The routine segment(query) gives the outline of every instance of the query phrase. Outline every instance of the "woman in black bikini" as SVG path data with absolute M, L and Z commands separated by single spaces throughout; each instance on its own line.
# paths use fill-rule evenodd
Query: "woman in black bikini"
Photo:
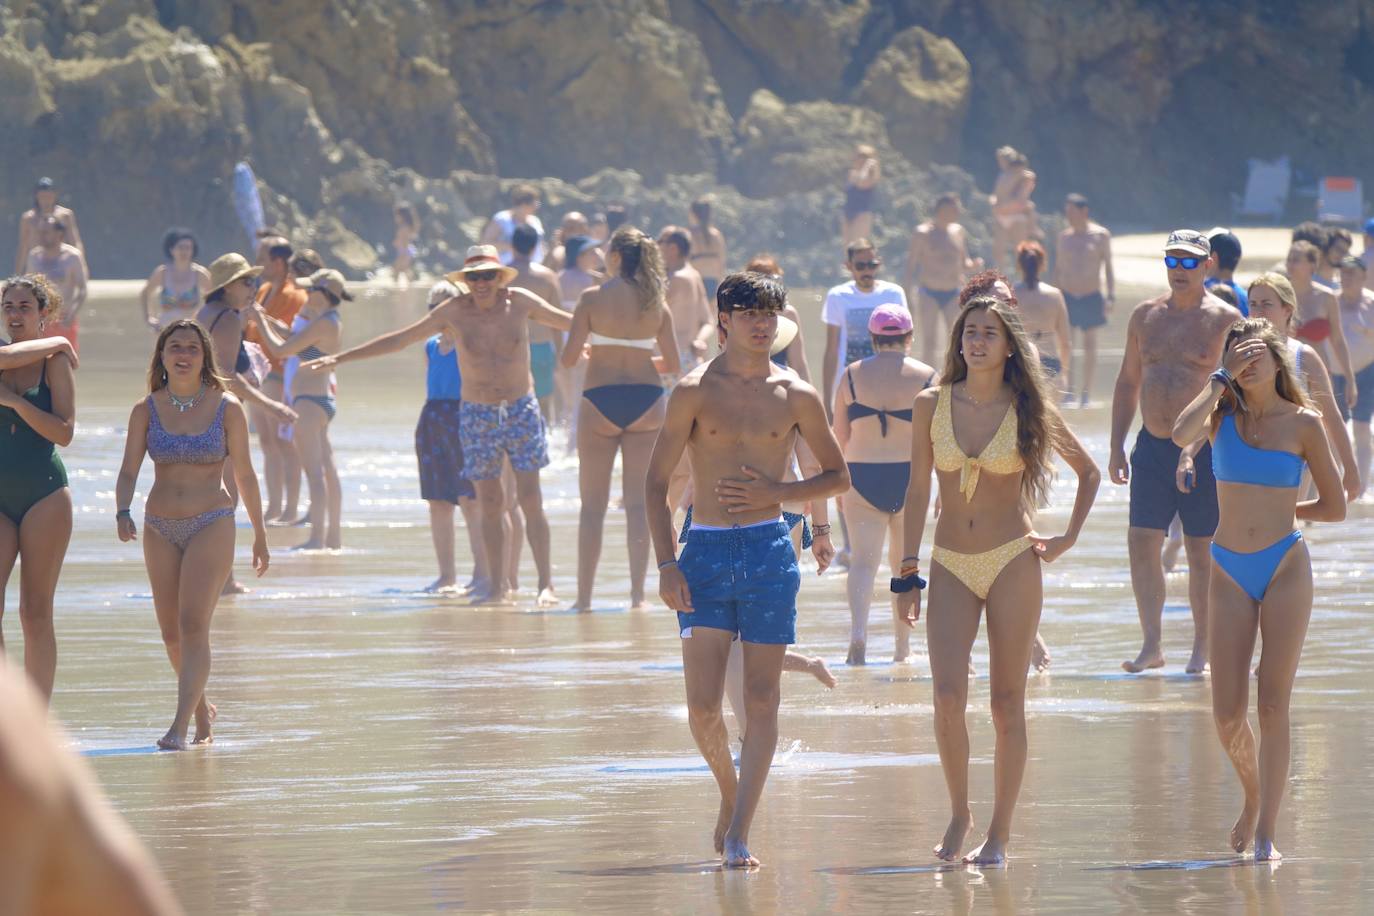
M 214 351 L 206 331 L 193 320 L 179 318 L 160 333 L 149 370 L 149 395 L 135 404 L 129 421 L 124 458 L 116 483 L 116 529 L 121 542 L 137 539 L 131 509 L 136 485 L 145 454 L 154 461 L 155 476 L 145 504 L 144 554 L 157 617 L 168 656 L 178 676 L 178 703 L 172 725 L 157 745 L 163 749 L 184 750 L 191 717 L 197 722 L 194 743 L 209 743 L 216 711 L 204 696 L 211 665 L 210 621 L 233 561 L 235 540 L 234 499 L 221 482 L 227 458 L 254 530 L 253 566 L 261 576 L 270 563 L 258 482 L 251 463 L 246 414 L 240 402 L 230 394 L 216 367 Z
M 849 365 L 835 394 L 834 429 L 849 467 L 853 489 L 845 497 L 844 507 L 849 529 L 850 561 L 847 590 L 852 620 L 847 664 L 864 665 L 868 622 L 874 584 L 886 539 L 889 563 L 896 576 L 902 547 L 903 508 L 911 469 L 911 405 L 918 393 L 939 381 L 935 369 L 909 356 L 913 335 L 912 315 L 898 306 L 884 305 L 875 308 L 868 325 L 875 354 Z M 892 602 L 895 636 L 894 661 L 904 661 L 910 656 L 910 627 L 896 616 L 895 595 Z
M 72 530 L 72 502 L 65 469 L 55 447 L 71 443 L 75 424 L 75 359 L 70 343 L 64 347 L 55 336 L 45 343 L 45 326 L 60 314 L 61 296 L 41 274 L 6 279 L 0 292 L 5 330 L 10 346 L 0 347 L 0 511 L 0 617 L 3 613 L 3 594 L 17 558 L 21 560 L 20 613 L 25 642 L 25 670 L 46 699 L 52 695 L 57 658 L 53 613 L 55 591 Z
M 584 389 L 577 427 L 580 503 L 577 610 L 589 611 L 615 459 L 620 452 L 623 463 L 623 498 L 629 546 L 632 608 L 644 607 L 649 542 L 644 490 L 649 456 L 666 412 L 661 374 L 676 376 L 681 365 L 671 315 L 665 301 L 666 276 L 657 243 L 634 227 L 621 227 L 609 241 L 607 260 L 610 280 L 581 292 L 561 358 L 564 368 L 573 369 L 589 345 Z

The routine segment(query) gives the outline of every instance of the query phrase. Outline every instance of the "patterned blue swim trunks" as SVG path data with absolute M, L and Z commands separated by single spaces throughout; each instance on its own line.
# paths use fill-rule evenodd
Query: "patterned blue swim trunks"
M 687 583 L 694 612 L 678 614 L 681 637 L 690 638 L 694 627 L 721 629 L 738 635 L 742 641 L 759 644 L 791 644 L 795 642 L 796 600 L 800 587 L 800 573 L 788 526 L 781 519 L 742 527 L 720 528 L 692 527 L 678 565 Z
M 543 419 L 534 395 L 526 395 L 512 404 L 481 404 L 463 400 L 460 409 L 460 439 L 464 462 L 462 476 L 470 481 L 499 479 L 506 456 L 516 471 L 537 471 L 550 463 Z

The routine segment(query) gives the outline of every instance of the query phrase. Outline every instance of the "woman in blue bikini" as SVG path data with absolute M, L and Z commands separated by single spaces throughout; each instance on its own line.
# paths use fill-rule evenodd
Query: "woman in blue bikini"
M 588 348 L 587 365 L 577 428 L 581 508 L 578 547 L 578 593 L 575 608 L 589 611 L 600 551 L 615 457 L 622 454 L 623 497 L 629 552 L 632 608 L 644 607 L 649 541 L 644 489 L 649 457 L 666 411 L 661 375 L 676 376 L 681 366 L 671 315 L 665 301 L 666 275 L 657 243 L 634 227 L 622 227 L 609 239 L 607 257 L 609 279 L 580 293 L 561 359 L 565 369 L 573 369 Z
M 1175 443 L 1192 443 L 1206 431 L 1211 441 L 1220 516 L 1212 547 L 1214 566 L 1209 595 L 1210 657 L 1214 717 L 1221 741 L 1246 792 L 1243 810 L 1230 835 L 1231 846 L 1240 853 L 1254 840 L 1255 860 L 1280 859 L 1274 843 L 1277 818 L 1287 778 L 1290 753 L 1289 701 L 1314 598 L 1310 556 L 1295 521 L 1342 521 L 1346 512 L 1340 477 L 1319 414 L 1313 410 L 1289 358 L 1286 342 L 1267 320 L 1253 318 L 1236 322 L 1228 333 L 1222 366 L 1179 417 L 1172 432 Z M 1258 753 L 1247 715 L 1250 669 L 1257 630 L 1264 635 L 1258 674 L 1258 704 L 1261 739 Z M 1319 494 L 1316 500 L 1298 501 L 1304 464 L 1310 469 Z
M 268 569 L 269 557 L 258 482 L 251 463 L 246 415 L 241 403 L 229 393 L 215 363 L 213 345 L 206 331 L 192 319 L 177 319 L 159 334 L 149 372 L 149 395 L 135 404 L 129 421 L 124 458 L 116 483 L 117 531 L 120 541 L 135 541 L 137 532 L 130 509 L 145 453 L 154 462 L 155 476 L 144 507 L 149 532 L 144 539 L 144 554 L 161 634 L 172 666 L 178 675 L 178 702 L 173 724 L 157 744 L 163 749 L 184 750 L 191 716 L 196 722 L 195 744 L 211 742 L 216 708 L 204 698 L 211 662 L 209 624 L 233 560 L 235 540 L 234 501 L 221 482 L 225 461 L 230 459 L 237 488 L 253 527 L 253 565 L 260 577 Z

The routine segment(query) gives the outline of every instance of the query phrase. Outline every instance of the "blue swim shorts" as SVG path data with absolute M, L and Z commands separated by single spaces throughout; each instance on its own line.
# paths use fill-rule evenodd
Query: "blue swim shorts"
M 796 600 L 800 587 L 800 573 L 788 526 L 781 519 L 743 527 L 719 528 L 692 527 L 678 563 L 687 583 L 694 612 L 677 614 L 682 638 L 689 638 L 696 626 L 730 631 L 744 641 L 759 644 L 791 644 L 795 642 Z
M 526 395 L 512 404 L 481 404 L 465 400 L 461 402 L 459 433 L 464 464 L 461 476 L 471 482 L 500 478 L 506 457 L 516 471 L 536 471 L 550 464 L 544 425 L 537 401 L 533 395 Z

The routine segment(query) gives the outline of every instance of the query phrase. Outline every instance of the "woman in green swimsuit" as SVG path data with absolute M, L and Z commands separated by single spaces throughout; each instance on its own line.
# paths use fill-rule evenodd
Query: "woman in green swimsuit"
M 53 618 L 54 593 L 72 531 L 72 502 L 66 472 L 55 447 L 71 443 L 75 424 L 74 361 L 69 350 L 46 338 L 45 328 L 60 312 L 61 296 L 42 275 L 29 275 L 7 279 L 0 288 L 0 311 L 11 346 L 1 348 L 0 371 L 0 613 L 3 617 L 3 594 L 17 559 L 22 558 L 20 573 L 20 613 L 25 642 L 25 669 L 46 698 L 52 697 L 57 655 Z

